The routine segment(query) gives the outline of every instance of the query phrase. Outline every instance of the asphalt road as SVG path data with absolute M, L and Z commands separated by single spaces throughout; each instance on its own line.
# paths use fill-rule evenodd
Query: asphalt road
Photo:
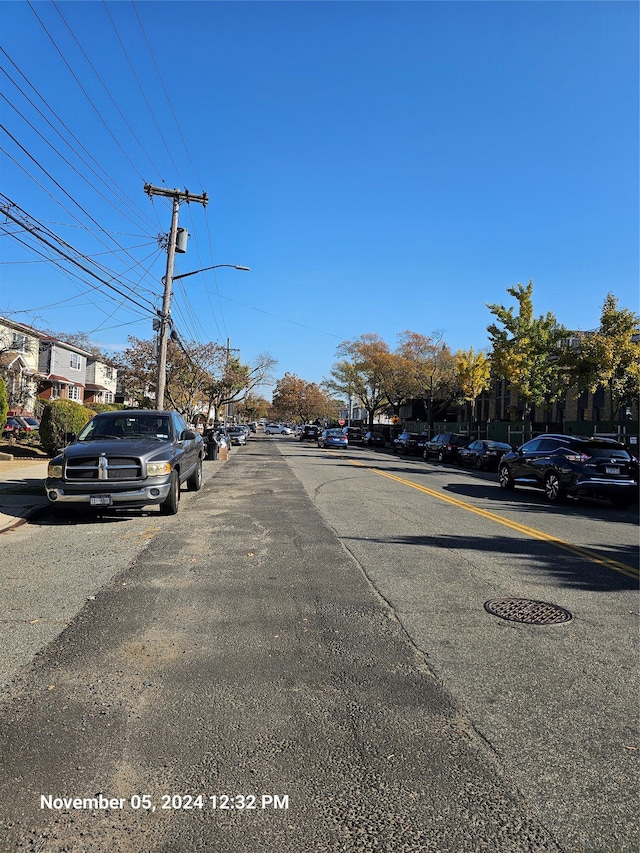
M 537 497 L 517 492 L 507 501 L 487 477 L 355 449 L 341 455 L 282 437 L 259 437 L 237 450 L 198 494 L 185 495 L 175 519 L 141 512 L 63 524 L 44 518 L 3 539 L 3 563 L 11 570 L 7 648 L 0 719 L 0 849 L 8 851 L 114 851 L 148 853 L 300 851 L 433 851 L 438 853 L 552 851 L 624 853 L 637 850 L 635 693 L 637 597 L 633 575 L 637 529 L 633 515 L 596 506 L 549 508 Z M 569 609 L 575 618 L 565 625 L 535 626 L 504 621 L 484 611 L 483 601 L 505 595 L 541 599 Z

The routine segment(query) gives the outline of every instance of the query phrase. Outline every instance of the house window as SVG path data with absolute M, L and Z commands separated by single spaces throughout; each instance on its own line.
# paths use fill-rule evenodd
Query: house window
M 70 367 L 74 369 L 81 370 L 81 358 L 79 354 L 75 353 L 71 353 L 70 358 Z
M 114 396 L 113 392 L 107 391 L 105 392 L 104 393 L 104 399 L 105 403 L 113 403 L 114 401 Z
M 74 386 L 70 385 L 68 389 L 68 399 L 76 401 L 82 401 L 82 392 L 80 386 Z
M 27 336 L 14 331 L 12 341 L 12 349 L 20 352 L 24 352 L 28 351 L 29 347 L 29 342 Z
M 105 370 L 105 376 L 108 380 L 113 378 L 113 368 L 111 367 L 106 367 Z
M 51 398 L 54 399 L 59 399 L 61 395 L 61 386 L 58 384 L 53 384 L 51 387 Z

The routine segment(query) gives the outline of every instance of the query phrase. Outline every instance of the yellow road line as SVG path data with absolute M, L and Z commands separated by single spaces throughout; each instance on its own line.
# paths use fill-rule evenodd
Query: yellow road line
M 610 558 L 604 557 L 590 550 L 573 544 L 559 538 L 503 517 L 450 496 L 389 473 L 354 460 L 348 460 L 354 465 L 367 468 L 371 472 L 408 486 L 445 502 L 463 509 L 529 536 L 552 544 L 566 551 L 634 579 L 638 579 L 640 574 L 636 568 Z

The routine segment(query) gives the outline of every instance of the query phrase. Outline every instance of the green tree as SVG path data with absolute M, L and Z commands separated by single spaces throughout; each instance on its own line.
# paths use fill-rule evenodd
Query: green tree
M 329 379 L 323 381 L 324 387 L 331 393 L 336 393 L 345 400 L 353 398 L 368 412 L 369 428 L 373 428 L 375 414 L 389 405 L 386 390 L 390 383 L 390 376 L 393 360 L 387 343 L 374 333 L 367 333 L 353 341 L 345 341 L 338 347 L 337 354 L 341 359 L 333 364 Z
M 591 332 L 576 332 L 571 335 L 577 339 L 577 346 L 564 349 L 561 362 L 564 370 L 565 385 L 573 386 L 578 394 L 586 390 L 593 392 L 602 386 L 607 390 L 608 420 L 612 431 L 623 404 L 638 399 L 640 392 L 640 316 L 631 310 L 618 307 L 618 299 L 610 292 L 604 301 L 598 329 Z
M 487 306 L 496 319 L 487 329 L 492 346 L 490 357 L 495 376 L 508 380 L 512 390 L 516 393 L 526 412 L 531 410 L 531 406 L 543 403 L 548 396 L 553 397 L 559 393 L 559 380 L 560 376 L 559 349 L 561 340 L 567 335 L 566 329 L 558 323 L 552 312 L 534 318 L 532 295 L 534 282 L 530 281 L 526 287 L 519 283 L 507 289 L 508 293 L 516 299 L 518 306 L 517 315 L 513 306 L 508 308 L 498 304 L 488 304 Z

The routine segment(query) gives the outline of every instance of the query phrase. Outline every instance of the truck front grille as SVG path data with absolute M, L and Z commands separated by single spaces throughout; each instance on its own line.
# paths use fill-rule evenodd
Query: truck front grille
M 142 479 L 142 468 L 140 460 L 136 458 L 118 457 L 108 457 L 104 454 L 98 457 L 75 458 L 66 462 L 66 479 L 73 480 L 105 480 L 112 481 Z

